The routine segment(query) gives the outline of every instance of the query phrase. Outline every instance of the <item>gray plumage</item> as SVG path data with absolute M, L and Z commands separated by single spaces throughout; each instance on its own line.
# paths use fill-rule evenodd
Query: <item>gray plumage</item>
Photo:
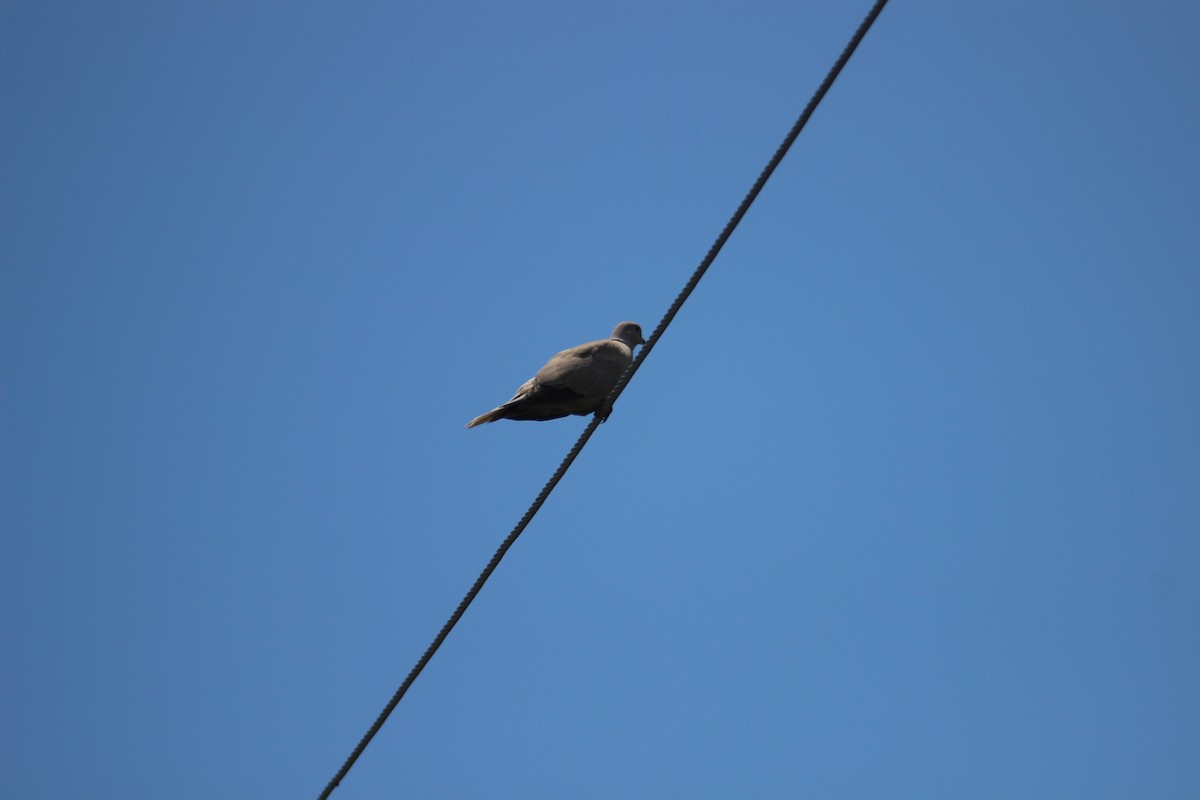
M 466 424 L 468 428 L 502 419 L 544 421 L 572 415 L 585 415 L 595 412 L 631 362 L 634 346 L 645 343 L 640 326 L 633 322 L 622 322 L 614 330 L 609 339 L 586 343 L 557 353 L 528 381 L 520 387 L 512 399 Z

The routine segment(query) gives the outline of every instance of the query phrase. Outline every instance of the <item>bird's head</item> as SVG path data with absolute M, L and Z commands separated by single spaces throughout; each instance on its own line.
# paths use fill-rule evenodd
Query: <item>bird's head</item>
M 640 325 L 638 323 L 626 321 L 617 325 L 610 338 L 621 342 L 632 348 L 637 345 L 645 343 Z

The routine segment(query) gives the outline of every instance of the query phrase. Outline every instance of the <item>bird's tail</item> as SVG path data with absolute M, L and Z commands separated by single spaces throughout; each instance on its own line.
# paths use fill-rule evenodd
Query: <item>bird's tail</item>
M 505 407 L 501 406 L 477 417 L 466 424 L 467 429 L 483 424 L 492 422 L 504 416 Z

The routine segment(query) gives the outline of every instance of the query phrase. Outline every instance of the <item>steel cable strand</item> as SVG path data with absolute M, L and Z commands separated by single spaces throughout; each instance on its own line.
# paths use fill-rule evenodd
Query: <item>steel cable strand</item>
M 888 1 L 877 0 L 775 153 L 697 268 L 693 273 L 639 353 L 622 375 L 568 453 L 517 524 L 501 544 L 450 617 L 334 777 L 320 794 L 319 800 L 326 800 L 345 777 L 476 597 L 507 552 L 540 509 L 598 427 L 607 417 L 616 401 L 699 282 L 790 148 Z

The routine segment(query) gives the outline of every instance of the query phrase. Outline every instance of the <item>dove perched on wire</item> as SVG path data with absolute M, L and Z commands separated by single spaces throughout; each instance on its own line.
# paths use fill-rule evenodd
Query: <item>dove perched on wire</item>
M 585 415 L 596 412 L 632 360 L 633 347 L 645 343 L 640 326 L 632 321 L 618 324 L 609 339 L 590 342 L 558 352 L 530 380 L 523 384 L 509 401 L 467 423 L 468 428 L 502 419 L 544 421 L 572 415 Z

